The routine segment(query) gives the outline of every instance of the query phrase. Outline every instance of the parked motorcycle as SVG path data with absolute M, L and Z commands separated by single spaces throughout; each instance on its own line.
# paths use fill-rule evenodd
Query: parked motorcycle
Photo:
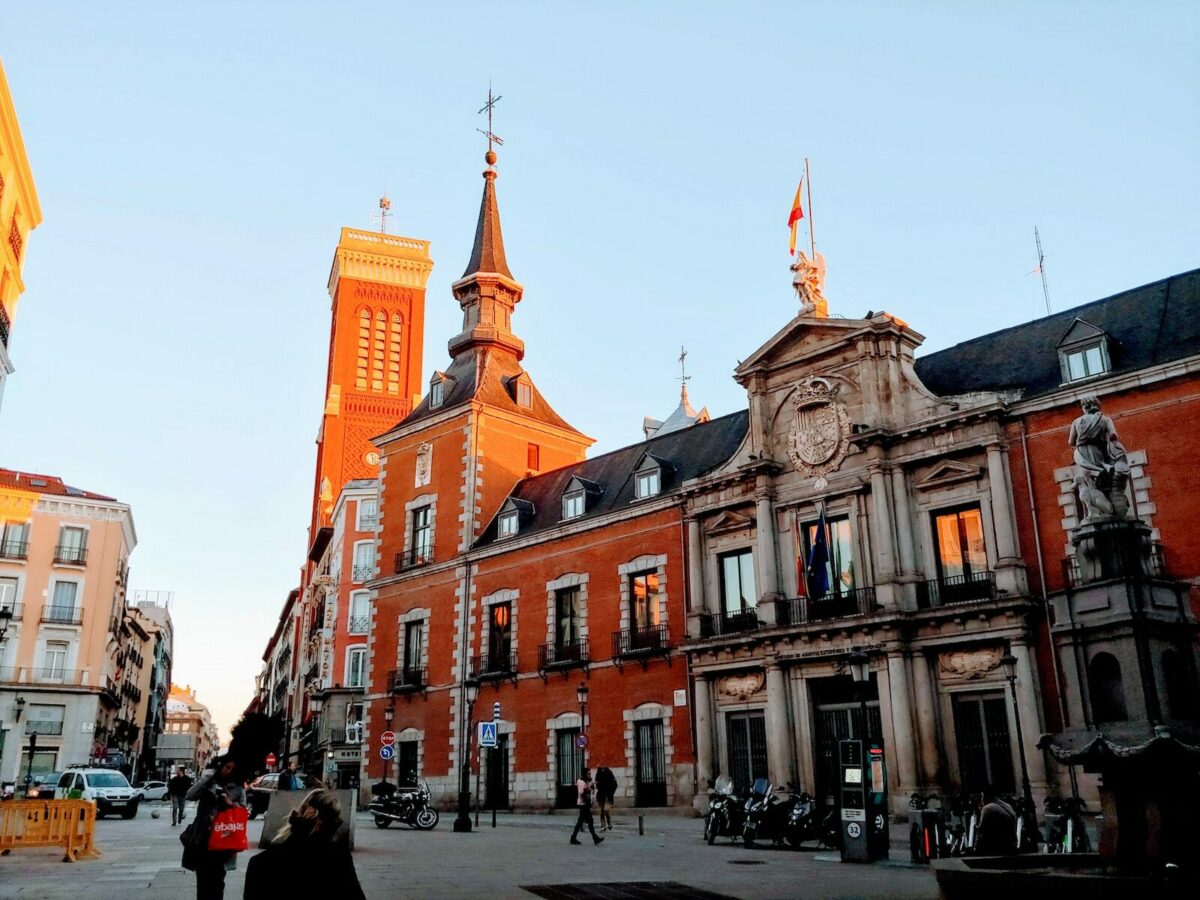
M 819 807 L 815 799 L 806 792 L 800 791 L 796 796 L 788 817 L 786 839 L 792 847 L 798 849 L 804 842 L 815 841 L 821 845 L 831 848 L 840 847 L 840 830 L 836 807 Z
M 788 837 L 790 815 L 795 802 L 794 797 L 786 792 L 777 790 L 769 779 L 761 778 L 755 781 L 745 805 L 746 818 L 743 828 L 743 843 L 748 848 L 753 847 L 756 840 L 769 840 L 779 844 Z
M 705 838 L 711 846 L 718 836 L 726 836 L 735 838 L 741 834 L 744 823 L 745 811 L 745 803 L 743 798 L 738 796 L 734 791 L 732 779 L 727 776 L 719 776 L 709 792 L 709 811 L 705 821 Z
M 389 827 L 392 822 L 399 822 L 421 830 L 429 830 L 436 827 L 440 819 L 439 812 L 430 805 L 431 793 L 427 782 L 423 781 L 419 786 L 400 788 L 390 785 L 374 785 L 372 801 L 368 805 L 368 809 L 373 813 L 376 826 L 382 829 Z

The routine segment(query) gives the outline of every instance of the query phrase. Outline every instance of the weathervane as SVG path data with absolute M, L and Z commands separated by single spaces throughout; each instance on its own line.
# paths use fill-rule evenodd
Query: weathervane
M 493 155 L 493 144 L 503 146 L 503 140 L 492 131 L 492 126 L 493 110 L 495 106 L 502 98 L 501 96 L 493 96 L 491 85 L 489 81 L 489 89 L 487 103 L 477 112 L 480 114 L 487 113 L 488 121 L 487 129 L 476 129 L 479 133 L 483 134 L 488 138 L 489 144 L 489 156 Z
M 686 396 L 686 382 L 692 378 L 686 375 L 686 360 L 687 352 L 683 345 L 681 345 L 681 353 L 678 359 L 681 367 L 681 375 L 679 379 L 681 382 L 681 394 Z
M 386 191 L 380 198 L 378 203 L 380 212 L 371 214 L 371 218 L 379 221 L 379 229 L 381 234 L 386 234 L 386 223 L 391 214 L 390 211 L 391 203 Z

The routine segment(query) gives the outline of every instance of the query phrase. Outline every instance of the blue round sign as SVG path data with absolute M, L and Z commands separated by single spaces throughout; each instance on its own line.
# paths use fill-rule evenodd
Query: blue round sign
M 381 746 L 379 752 L 380 757 L 384 760 L 389 760 L 393 758 L 395 753 L 395 750 L 393 746 Z

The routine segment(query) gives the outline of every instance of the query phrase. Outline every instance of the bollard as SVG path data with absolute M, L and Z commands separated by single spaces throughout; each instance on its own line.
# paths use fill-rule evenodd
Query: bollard
M 644 836 L 644 816 L 639 814 L 638 819 L 638 830 L 639 836 Z

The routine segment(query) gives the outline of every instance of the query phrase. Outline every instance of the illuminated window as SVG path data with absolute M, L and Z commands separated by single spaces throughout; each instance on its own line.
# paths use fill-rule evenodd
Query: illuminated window
M 808 569 L 812 556 L 812 550 L 817 534 L 818 522 L 808 522 L 803 525 L 804 548 L 803 570 L 807 571 L 807 595 L 814 597 L 826 595 L 843 595 L 855 589 L 854 566 L 854 557 L 849 518 L 844 516 L 826 519 L 827 560 L 822 571 L 812 571 Z
M 721 555 L 719 559 L 721 578 L 721 593 L 722 611 L 727 614 L 743 613 L 756 608 L 757 600 L 754 578 L 752 550 L 748 548 Z
M 487 671 L 507 671 L 510 666 L 513 633 L 512 628 L 512 606 L 510 602 L 492 604 L 489 611 L 488 657 Z
M 644 572 L 629 576 L 630 618 L 635 631 L 644 631 L 660 624 L 659 579 L 657 572 Z
M 934 530 L 939 580 L 959 579 L 969 581 L 987 571 L 987 560 L 981 513 L 978 504 L 963 508 L 934 514 Z

